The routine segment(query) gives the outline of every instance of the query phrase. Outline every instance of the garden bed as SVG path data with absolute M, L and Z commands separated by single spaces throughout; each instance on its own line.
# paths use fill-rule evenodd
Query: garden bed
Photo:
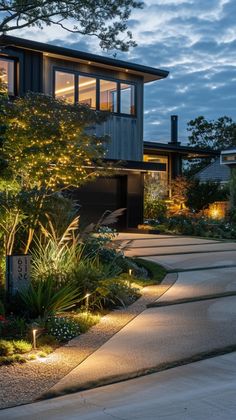
M 102 317 L 99 323 L 91 327 L 88 332 L 73 339 L 67 344 L 56 349 L 55 351 L 44 358 L 33 360 L 27 363 L 0 367 L 1 383 L 1 403 L 0 407 L 4 408 L 25 403 L 31 402 L 40 397 L 45 391 L 49 389 L 74 368 L 79 364 L 141 312 L 146 309 L 146 305 L 161 296 L 175 281 L 175 277 L 172 275 L 166 277 L 165 281 L 161 284 L 145 287 L 141 291 L 141 297 L 127 308 L 119 308 Z M 159 283 L 161 279 L 157 281 L 153 275 L 153 279 L 152 283 Z

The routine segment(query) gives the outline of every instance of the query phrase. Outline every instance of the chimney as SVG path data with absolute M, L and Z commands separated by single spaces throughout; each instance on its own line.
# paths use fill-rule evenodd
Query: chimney
M 171 142 L 170 140 L 169 144 L 176 145 L 176 146 L 180 145 L 180 142 L 178 142 L 178 116 L 176 115 L 171 115 Z

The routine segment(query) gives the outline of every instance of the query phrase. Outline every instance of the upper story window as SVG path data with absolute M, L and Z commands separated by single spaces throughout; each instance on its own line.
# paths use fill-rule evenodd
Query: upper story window
M 106 80 L 100 80 L 100 110 L 104 110 L 112 112 L 116 112 L 118 111 L 117 106 L 117 83 L 112 81 Z
M 125 83 L 121 83 L 120 90 L 120 109 L 121 113 L 133 115 L 135 114 L 135 86 L 130 84 Z
M 79 76 L 79 93 L 78 91 L 79 99 L 79 103 L 88 105 L 89 106 L 94 109 L 96 109 L 96 78 L 84 76 Z
M 14 82 L 15 78 L 14 76 L 15 62 L 12 60 L 5 58 L 0 57 L 0 79 L 1 83 L 6 89 L 9 95 L 15 95 Z
M 54 91 L 55 97 L 63 99 L 70 103 L 78 102 L 87 105 L 93 109 L 129 115 L 135 115 L 136 111 L 135 106 L 135 85 L 131 83 L 126 83 L 104 79 L 93 76 L 80 74 L 76 72 L 66 72 L 59 70 L 55 70 L 55 84 Z
M 75 75 L 71 73 L 56 71 L 55 76 L 55 96 L 56 98 L 65 100 L 70 103 L 74 103 L 75 101 Z

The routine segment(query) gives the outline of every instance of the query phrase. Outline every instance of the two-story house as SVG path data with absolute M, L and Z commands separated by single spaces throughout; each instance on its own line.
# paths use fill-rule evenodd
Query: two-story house
M 110 117 L 102 125 L 95 127 L 95 134 L 100 135 L 107 134 L 111 138 L 105 158 L 117 163 L 117 170 L 114 176 L 107 178 L 100 177 L 94 183 L 89 183 L 75 192 L 74 196 L 81 205 L 81 213 L 85 215 L 88 220 L 95 220 L 107 209 L 112 210 L 123 207 L 127 209 L 120 226 L 124 228 L 133 228 L 143 221 L 144 173 L 151 172 L 157 175 L 157 181 L 163 179 L 168 181 L 181 172 L 181 156 L 191 153 L 190 148 L 180 146 L 177 140 L 177 116 L 172 117 L 172 138 L 169 144 L 147 142 L 143 145 L 143 98 L 144 84 L 168 77 L 167 71 L 100 56 L 70 49 L 4 35 L 0 39 L 0 74 L 8 88 L 9 95 L 16 96 L 24 95 L 28 91 L 45 93 L 72 103 L 80 103 L 89 105 L 92 109 L 102 111 L 110 111 Z

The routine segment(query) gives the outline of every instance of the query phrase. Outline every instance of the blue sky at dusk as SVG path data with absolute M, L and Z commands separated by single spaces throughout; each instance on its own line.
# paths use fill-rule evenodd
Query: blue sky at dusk
M 170 74 L 167 79 L 145 85 L 145 115 L 144 134 L 145 140 L 160 141 L 168 141 L 170 129 L 170 114 L 179 114 L 179 134 L 181 142 L 187 141 L 186 122 L 200 115 L 204 115 L 208 119 L 215 119 L 226 114 L 236 120 L 236 0 L 146 0 L 144 10 L 133 11 L 129 25 L 139 46 L 125 54 L 118 53 L 116 57 L 145 65 L 169 70 Z M 105 54 L 100 49 L 96 40 L 90 37 L 87 38 L 65 32 L 56 27 L 51 27 L 43 31 L 30 29 L 15 32 L 14 35 L 36 40 L 69 47 L 98 54 Z

